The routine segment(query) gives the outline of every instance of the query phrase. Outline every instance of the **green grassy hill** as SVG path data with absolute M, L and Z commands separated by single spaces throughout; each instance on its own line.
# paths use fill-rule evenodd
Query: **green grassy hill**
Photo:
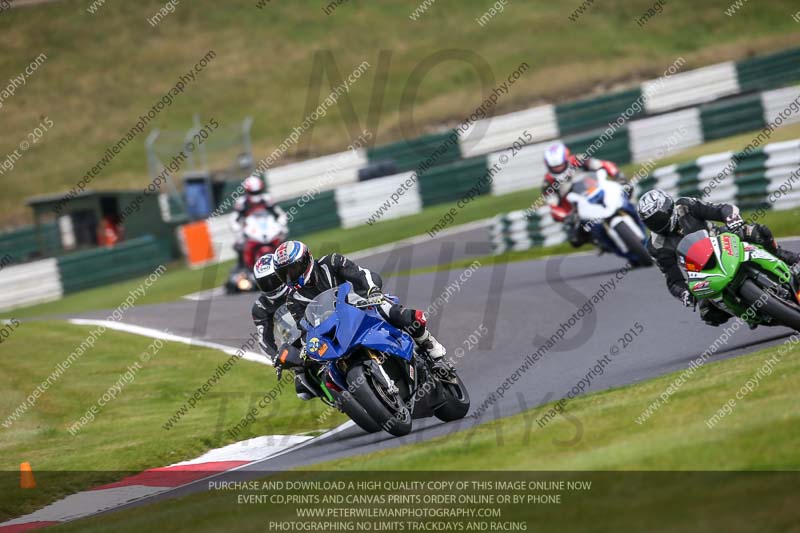
M 92 187 L 143 187 L 147 182 L 143 142 L 151 127 L 187 129 L 195 112 L 229 126 L 248 115 L 255 116 L 254 145 L 258 158 L 273 150 L 303 118 L 315 51 L 329 50 L 344 76 L 366 59 L 372 66 L 349 94 L 362 128 L 366 123 L 380 50 L 389 50 L 385 97 L 379 110 L 378 144 L 398 138 L 401 101 L 408 78 L 422 60 L 443 49 L 467 49 L 477 53 L 501 80 L 524 61 L 533 67 L 497 105 L 502 113 L 544 101 L 562 100 L 656 76 L 680 54 L 688 60 L 686 68 L 795 45 L 800 27 L 789 16 L 797 6 L 788 0 L 746 5 L 733 18 L 724 14 L 730 0 L 691 1 L 670 0 L 663 12 L 641 29 L 634 20 L 653 4 L 648 0 L 609 0 L 595 3 L 575 23 L 567 19 L 579 2 L 514 1 L 482 27 L 476 21 L 492 4 L 482 0 L 438 0 L 415 22 L 409 17 L 418 2 L 349 0 L 327 16 L 323 10 L 325 2 L 272 0 L 259 9 L 255 0 L 220 2 L 208 0 L 183 1 L 154 28 L 148 22 L 165 3 L 159 0 L 97 2 L 95 14 L 89 13 L 90 0 L 69 0 L 6 11 L 0 14 L 0 90 L 42 51 L 48 59 L 0 108 L 0 160 L 13 151 L 46 115 L 55 125 L 1 177 L 6 192 L 0 198 L 0 226 L 26 221 L 27 211 L 22 200 L 30 195 L 67 190 L 174 85 L 179 75 L 187 71 L 210 49 L 218 55 L 196 80 L 99 174 Z M 480 81 L 474 69 L 462 61 L 445 61 L 426 74 L 415 95 L 413 135 L 463 116 L 481 101 Z M 349 142 L 341 113 L 337 107 L 319 121 L 309 140 L 286 155 L 285 160 L 343 149 Z M 322 96 L 329 92 L 329 81 L 323 80 Z

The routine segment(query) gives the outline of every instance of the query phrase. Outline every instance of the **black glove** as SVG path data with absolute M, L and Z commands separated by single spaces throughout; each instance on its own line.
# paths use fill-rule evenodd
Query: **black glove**
M 367 297 L 367 301 L 372 305 L 379 305 L 384 301 L 385 297 L 380 288 L 376 286 L 372 286 L 368 291 Z
M 681 300 L 684 306 L 689 307 L 693 307 L 696 305 L 697 301 L 695 297 L 689 290 L 685 290 L 681 295 Z
M 733 232 L 737 231 L 743 227 L 745 223 L 740 214 L 737 212 L 727 217 L 725 221 L 728 228 Z

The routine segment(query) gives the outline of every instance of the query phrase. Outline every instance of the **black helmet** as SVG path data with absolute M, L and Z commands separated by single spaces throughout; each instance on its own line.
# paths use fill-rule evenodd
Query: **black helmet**
M 671 196 L 661 189 L 656 188 L 645 193 L 641 198 L 638 204 L 638 212 L 643 222 L 653 233 L 660 234 L 666 233 L 673 230 L 675 225 L 674 208 L 675 203 Z
M 310 283 L 314 265 L 313 259 L 307 246 L 299 241 L 286 241 L 279 246 L 276 251 L 274 263 L 277 274 L 285 284 L 296 289 L 300 289 Z
M 283 295 L 287 292 L 288 288 L 283 282 L 277 274 L 274 264 L 274 258 L 273 254 L 269 253 L 262 256 L 256 261 L 253 272 L 256 284 L 261 291 L 270 299 L 276 299 Z

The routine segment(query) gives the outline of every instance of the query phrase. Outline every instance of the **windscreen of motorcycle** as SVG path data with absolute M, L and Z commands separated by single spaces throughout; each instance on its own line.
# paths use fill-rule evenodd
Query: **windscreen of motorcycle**
M 309 323 L 311 327 L 317 327 L 321 324 L 335 312 L 335 306 L 337 298 L 337 293 L 338 287 L 334 287 L 320 294 L 306 307 L 305 316 L 305 320 Z
M 273 330 L 275 341 L 277 346 L 281 346 L 285 344 L 293 344 L 299 339 L 302 333 L 298 327 L 294 319 L 285 304 L 276 309 L 273 319 L 274 323 Z
M 688 235 L 681 240 L 678 246 L 677 251 L 681 260 L 682 267 L 691 272 L 699 272 L 708 267 L 714 267 L 708 263 L 715 257 L 714 248 L 709 233 L 705 230 L 701 230 Z

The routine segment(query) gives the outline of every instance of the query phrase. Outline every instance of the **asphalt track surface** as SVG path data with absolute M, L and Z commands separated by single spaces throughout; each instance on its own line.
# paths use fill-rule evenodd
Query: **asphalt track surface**
M 499 417 L 505 417 L 565 396 L 614 345 L 621 349 L 601 375 L 592 380 L 585 393 L 633 383 L 683 369 L 717 340 L 723 329 L 703 325 L 697 313 L 685 308 L 668 294 L 661 273 L 655 268 L 633 270 L 620 276 L 621 258 L 587 253 L 475 269 L 431 322 L 432 329 L 452 354 L 463 351 L 456 365 L 471 394 L 472 412 L 461 422 L 443 423 L 434 418 L 415 420 L 412 434 L 399 439 L 382 432 L 370 435 L 355 427 L 320 437 L 282 454 L 247 466 L 235 478 L 260 472 L 284 470 L 338 458 L 362 454 L 441 436 Z M 253 295 L 242 295 L 201 301 L 186 301 L 129 309 L 124 321 L 238 347 L 251 332 L 249 313 Z M 472 415 L 545 339 L 556 333 L 603 285 L 608 286 L 615 284 L 583 319 L 579 321 L 495 403 L 477 420 Z M 409 306 L 425 308 L 464 272 L 459 269 L 447 272 L 387 278 L 386 286 Z M 754 332 L 743 326 L 708 360 L 714 361 L 745 354 L 782 341 L 792 333 L 787 328 L 758 328 Z M 159 499 L 208 489 L 204 480 L 161 495 Z M 625 349 L 619 339 L 638 322 L 644 331 Z M 489 330 L 471 350 L 465 340 L 483 324 Z M 458 234 L 441 239 L 457 248 L 476 235 Z M 582 424 L 581 439 L 591 439 L 591 425 Z M 800 240 L 784 242 L 787 247 L 800 251 Z M 81 315 L 86 318 L 103 318 L 103 312 Z M 536 424 L 531 420 L 531 438 L 536 438 Z M 380 267 L 365 259 L 363 264 Z M 425 257 L 437 252 L 428 250 Z

